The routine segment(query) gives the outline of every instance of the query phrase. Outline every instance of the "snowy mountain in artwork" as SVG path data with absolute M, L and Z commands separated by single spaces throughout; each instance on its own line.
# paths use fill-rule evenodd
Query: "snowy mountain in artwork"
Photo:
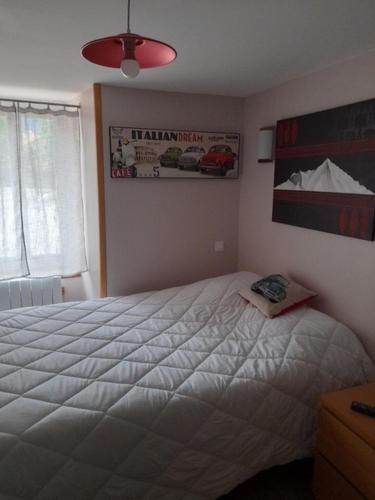
M 301 171 L 293 173 L 288 180 L 275 187 L 276 190 L 295 190 L 339 193 L 362 194 L 374 194 L 373 192 L 362 185 L 345 172 L 328 158 L 319 166 L 315 170 Z

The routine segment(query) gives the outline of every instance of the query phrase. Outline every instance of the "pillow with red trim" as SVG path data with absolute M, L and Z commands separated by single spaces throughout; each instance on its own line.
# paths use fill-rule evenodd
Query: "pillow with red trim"
M 244 288 L 239 291 L 240 295 L 254 306 L 267 317 L 271 318 L 287 312 L 303 305 L 308 301 L 317 296 L 316 292 L 310 290 L 282 275 L 278 274 L 268 276 L 253 283 L 250 288 Z

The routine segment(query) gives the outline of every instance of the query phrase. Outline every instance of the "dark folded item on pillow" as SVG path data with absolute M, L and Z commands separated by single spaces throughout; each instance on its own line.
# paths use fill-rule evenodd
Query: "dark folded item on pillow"
M 279 274 L 274 274 L 257 281 L 251 285 L 251 288 L 244 288 L 239 291 L 240 295 L 254 306 L 267 317 L 271 318 L 277 316 L 290 310 L 303 305 L 309 300 L 317 296 L 317 293 L 305 288 L 301 285 Z
M 279 274 L 275 274 L 262 279 L 252 284 L 251 290 L 262 295 L 267 299 L 274 303 L 280 302 L 286 298 L 287 294 L 286 289 L 290 283 L 286 278 Z

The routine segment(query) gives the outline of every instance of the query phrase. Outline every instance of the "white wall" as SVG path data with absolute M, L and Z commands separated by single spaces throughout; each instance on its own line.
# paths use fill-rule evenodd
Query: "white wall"
M 117 87 L 102 86 L 103 133 L 104 143 L 108 295 L 117 295 L 187 283 L 208 277 L 233 272 L 237 267 L 239 180 L 208 179 L 202 180 L 186 179 L 110 179 L 109 126 L 126 126 L 196 130 L 241 132 L 244 100 L 239 98 L 135 90 Z M 225 253 L 213 253 L 214 240 L 225 240 Z
M 274 164 L 258 164 L 256 158 L 258 128 L 275 124 L 277 120 L 304 114 L 375 97 L 375 51 L 363 56 L 350 60 L 247 99 L 245 108 L 244 145 L 244 169 L 241 181 L 239 232 L 239 268 L 252 270 L 260 274 L 269 274 L 274 272 L 289 273 L 304 284 L 319 293 L 319 299 L 315 301 L 317 307 L 349 325 L 361 338 L 369 351 L 375 356 L 375 243 L 272 222 Z

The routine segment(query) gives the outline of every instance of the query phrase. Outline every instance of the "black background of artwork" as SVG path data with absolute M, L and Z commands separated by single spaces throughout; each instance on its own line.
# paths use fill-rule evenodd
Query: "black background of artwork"
M 294 145 L 286 144 L 277 144 L 277 148 L 281 150 L 286 147 L 313 145 L 364 139 L 375 138 L 375 99 L 369 100 L 284 120 L 280 120 L 277 125 L 293 121 L 298 122 L 298 132 L 297 139 Z M 274 178 L 274 187 L 288 180 L 293 172 L 313 170 L 320 166 L 327 157 L 354 179 L 375 193 L 375 152 L 371 152 L 337 155 L 315 156 L 304 158 L 276 159 Z
M 339 207 L 334 207 L 321 204 L 307 204 L 299 203 L 296 210 L 296 205 L 286 202 L 274 200 L 272 220 L 276 222 L 283 223 L 296 226 L 314 230 L 322 231 L 335 234 L 339 234 L 338 226 L 338 222 L 340 211 Z M 374 210 L 372 210 L 371 215 L 367 229 L 366 234 L 363 235 L 363 239 L 370 240 L 374 240 Z M 359 237 L 358 235 L 353 237 Z
M 274 181 L 274 187 L 287 181 L 293 172 L 315 170 L 328 158 L 352 178 L 375 193 L 375 99 L 370 100 L 302 116 L 289 118 L 278 122 L 276 142 L 277 141 Z M 287 193 L 295 193 L 295 190 L 275 191 L 272 217 L 273 221 L 342 235 L 371 240 L 374 238 L 374 222 L 375 212 L 373 203 L 369 203 L 369 199 L 373 200 L 375 196 L 331 193 L 314 193 L 314 197 L 296 198 Z M 358 150 L 354 153 L 348 153 L 352 147 Z M 339 154 L 340 149 L 344 152 Z
M 318 144 L 351 140 L 365 139 L 375 135 L 375 99 L 369 100 L 301 116 L 295 118 L 298 122 L 298 136 L 295 146 Z M 284 120 L 280 120 L 280 123 L 291 120 L 290 119 Z

